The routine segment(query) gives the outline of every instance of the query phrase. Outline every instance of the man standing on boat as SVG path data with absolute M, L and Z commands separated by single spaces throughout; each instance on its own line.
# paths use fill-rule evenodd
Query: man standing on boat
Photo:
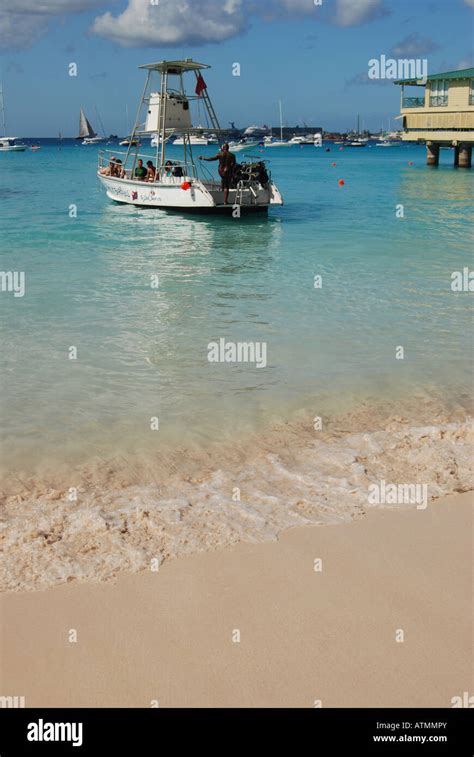
M 230 189 L 236 165 L 236 159 L 234 154 L 230 151 L 229 144 L 225 143 L 218 154 L 212 157 L 199 156 L 199 160 L 212 161 L 219 160 L 219 174 L 222 180 L 222 187 L 224 194 L 224 205 L 228 204 L 229 191 Z

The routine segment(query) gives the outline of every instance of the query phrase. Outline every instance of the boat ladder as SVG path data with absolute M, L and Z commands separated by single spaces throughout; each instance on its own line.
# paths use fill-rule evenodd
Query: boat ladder
M 235 199 L 235 205 L 244 205 L 243 199 L 243 195 L 244 189 L 248 188 L 250 195 L 250 201 L 248 204 L 252 205 L 253 204 L 257 204 L 257 194 L 255 190 L 250 183 L 246 188 L 243 181 L 239 181 L 237 185 L 237 189 Z

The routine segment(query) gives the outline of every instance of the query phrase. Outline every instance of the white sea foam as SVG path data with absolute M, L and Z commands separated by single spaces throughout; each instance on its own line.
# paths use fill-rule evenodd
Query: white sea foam
M 152 461 L 148 461 L 141 482 L 130 484 L 121 467 L 95 468 L 95 474 L 83 471 L 77 502 L 70 502 L 59 480 L 54 484 L 35 481 L 34 487 L 4 498 L 2 533 L 4 555 L 1 574 L 2 589 L 13 591 L 40 589 L 70 581 L 112 581 L 119 572 L 149 569 L 153 559 L 163 561 L 179 555 L 219 548 L 242 541 L 257 542 L 276 539 L 283 530 L 297 525 L 336 523 L 363 516 L 368 508 L 368 486 L 382 480 L 399 484 L 428 483 L 428 498 L 474 489 L 472 465 L 473 429 L 469 418 L 448 422 L 438 416 L 434 425 L 411 426 L 403 416 L 374 420 L 375 412 L 366 408 L 360 412 L 338 419 L 324 432 L 314 432 L 310 426 L 300 421 L 276 426 L 257 439 L 239 443 L 217 454 L 194 455 L 191 466 L 181 449 L 174 460 L 163 458 L 151 477 Z M 240 502 L 236 497 L 237 487 L 240 491 Z

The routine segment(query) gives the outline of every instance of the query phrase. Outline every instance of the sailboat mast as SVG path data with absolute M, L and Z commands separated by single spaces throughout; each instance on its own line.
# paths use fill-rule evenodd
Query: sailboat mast
M 95 105 L 95 109 L 98 121 L 104 137 L 106 136 L 104 126 L 98 110 L 97 105 Z
M 279 103 L 280 117 L 280 137 L 282 143 L 283 141 L 283 125 L 282 106 L 282 102 L 280 99 Z
M 6 124 L 5 109 L 4 104 L 3 87 L 3 83 L 0 83 L 0 105 L 2 116 L 2 122 L 3 136 L 6 136 Z

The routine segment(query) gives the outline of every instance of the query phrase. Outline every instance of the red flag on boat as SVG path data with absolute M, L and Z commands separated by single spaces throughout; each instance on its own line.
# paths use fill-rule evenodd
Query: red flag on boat
M 196 90 L 195 91 L 198 96 L 201 97 L 203 92 L 207 89 L 207 86 L 201 74 L 199 74 L 197 78 Z

